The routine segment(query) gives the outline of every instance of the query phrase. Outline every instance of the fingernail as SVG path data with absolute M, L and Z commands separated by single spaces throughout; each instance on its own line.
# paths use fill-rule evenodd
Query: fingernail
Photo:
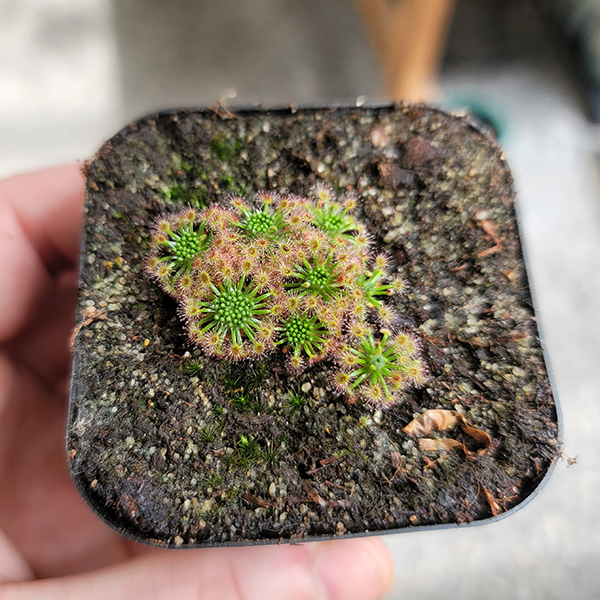
M 314 572 L 321 584 L 325 600 L 375 600 L 381 597 L 388 589 L 392 579 L 392 566 L 390 557 L 382 542 L 376 538 L 363 538 L 357 539 L 327 542 L 320 544 L 315 556 L 313 566 Z

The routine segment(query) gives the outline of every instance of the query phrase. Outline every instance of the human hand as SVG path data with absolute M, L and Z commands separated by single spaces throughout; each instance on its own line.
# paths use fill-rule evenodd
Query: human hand
M 380 597 L 388 587 L 393 573 L 388 553 L 378 538 L 366 538 L 310 544 L 179 551 L 152 549 L 123 538 L 98 519 L 80 497 L 69 475 L 64 443 L 70 361 L 68 342 L 73 326 L 84 190 L 84 182 L 79 167 L 72 165 L 15 177 L 0 183 L 0 596 L 1 600 L 49 598 L 74 599 L 176 598 L 217 598 L 225 600 L 318 599 L 370 600 Z

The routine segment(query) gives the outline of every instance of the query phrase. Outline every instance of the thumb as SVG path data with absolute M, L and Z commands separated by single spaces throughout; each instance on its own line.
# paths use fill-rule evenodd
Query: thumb
M 390 558 L 381 541 L 375 538 L 358 539 L 311 544 L 183 551 L 159 551 L 136 558 L 116 566 L 75 576 L 0 586 L 1 600 L 82 600 L 121 600 L 137 598 L 156 600 L 175 598 L 179 600 L 202 600 L 212 598 L 229 600 L 375 600 L 383 595 L 391 583 L 392 570 Z

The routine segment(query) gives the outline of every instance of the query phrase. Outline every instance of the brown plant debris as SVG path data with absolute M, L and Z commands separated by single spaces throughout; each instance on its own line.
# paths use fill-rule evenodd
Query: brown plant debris
M 502 508 L 499 503 L 493 495 L 489 490 L 482 486 L 481 487 L 492 512 L 493 516 L 497 516 L 503 512 Z
M 485 432 L 470 425 L 462 414 L 452 410 L 432 409 L 426 411 L 403 428 L 404 432 L 410 436 L 420 438 L 418 443 L 420 452 L 437 452 L 460 449 L 468 458 L 472 458 L 476 455 L 485 455 L 492 443 L 492 438 Z M 452 431 L 459 425 L 464 433 L 483 447 L 476 452 L 471 451 L 462 443 L 453 439 L 445 439 L 423 438 L 437 431 L 443 432 Z
M 495 242 L 494 246 L 480 252 L 477 255 L 478 258 L 482 258 L 496 252 L 500 252 L 503 248 L 502 240 L 498 234 L 496 227 L 492 221 L 488 219 L 482 218 L 479 222 L 487 235 Z
M 82 328 L 86 327 L 96 320 L 107 320 L 107 315 L 103 312 L 99 313 L 96 313 L 86 319 L 77 325 L 74 329 L 70 339 L 69 348 L 72 352 L 75 348 L 74 343 Z

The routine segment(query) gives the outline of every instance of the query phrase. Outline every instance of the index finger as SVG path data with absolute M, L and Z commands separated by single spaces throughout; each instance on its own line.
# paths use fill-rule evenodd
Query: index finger
M 79 253 L 85 183 L 79 165 L 69 165 L 12 177 L 0 182 L 0 343 L 9 340 L 20 331 L 48 290 L 57 271 L 76 267 Z

